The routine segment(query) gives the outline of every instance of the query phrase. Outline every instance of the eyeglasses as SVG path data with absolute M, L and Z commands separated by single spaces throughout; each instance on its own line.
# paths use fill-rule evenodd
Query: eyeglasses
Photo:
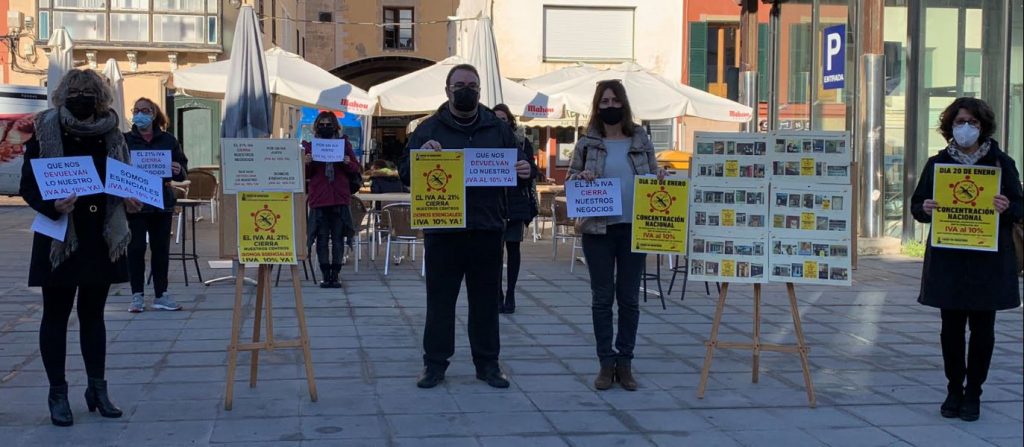
M 475 83 L 471 83 L 467 84 L 465 83 L 460 82 L 453 84 L 449 85 L 449 88 L 453 91 L 461 90 L 465 88 L 468 88 L 475 91 L 480 91 L 480 86 Z
M 973 119 L 958 119 L 953 122 L 954 126 L 959 126 L 965 124 L 969 125 L 976 128 L 980 128 L 981 124 L 979 120 L 971 118 Z
M 143 114 L 152 115 L 153 113 L 153 109 L 147 107 L 145 108 L 133 108 L 132 111 L 133 114 Z

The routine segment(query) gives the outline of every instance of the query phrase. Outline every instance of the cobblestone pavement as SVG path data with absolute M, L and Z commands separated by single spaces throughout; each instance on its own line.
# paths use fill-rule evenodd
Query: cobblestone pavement
M 760 383 L 751 384 L 751 353 L 717 351 L 706 398 L 694 397 L 715 306 L 703 283 L 689 283 L 685 301 L 680 301 L 678 280 L 665 311 L 653 294 L 643 305 L 635 365 L 641 390 L 595 392 L 590 384 L 598 368 L 594 352 L 586 269 L 581 264 L 570 274 L 568 245 L 562 245 L 557 262 L 551 260 L 551 241 L 525 242 L 517 313 L 501 317 L 502 365 L 512 378 L 511 390 L 494 390 L 474 378 L 465 330 L 465 301 L 460 301 L 457 347 L 446 385 L 428 391 L 413 385 L 421 366 L 421 334 L 425 311 L 425 294 L 418 263 L 404 262 L 385 278 L 382 259 L 362 264 L 359 274 L 345 266 L 341 291 L 320 289 L 308 280 L 302 283 L 320 400 L 310 403 L 298 350 L 278 350 L 262 355 L 259 386 L 248 388 L 249 354 L 241 354 L 234 410 L 223 410 L 226 349 L 230 333 L 233 286 L 184 286 L 181 263 L 172 264 L 171 293 L 186 307 L 180 312 L 126 313 L 130 296 L 127 285 L 116 286 L 107 304 L 108 372 L 112 398 L 126 411 L 123 419 L 109 420 L 87 412 L 82 396 L 86 379 L 77 346 L 77 323 L 72 315 L 68 367 L 75 427 L 51 427 L 45 404 L 47 388 L 36 340 L 42 304 L 38 289 L 25 288 L 32 212 L 23 206 L 0 206 L 0 438 L 9 446 L 107 445 L 372 446 L 544 446 L 821 445 L 844 446 L 901 445 L 1022 445 L 1022 403 L 1024 394 L 1021 308 L 998 314 L 997 341 L 979 422 L 942 419 L 937 409 L 944 396 L 938 311 L 915 304 L 921 261 L 900 257 L 862 258 L 852 288 L 797 287 L 819 407 L 808 409 L 798 359 L 789 354 L 763 353 Z M 784 287 L 767 285 L 762 328 L 765 342 L 793 342 L 793 332 Z M 736 286 L 730 292 L 721 338 L 743 341 L 752 329 L 752 289 Z M 275 333 L 280 339 L 298 334 L 288 288 L 275 289 Z M 205 220 L 198 223 L 204 279 L 226 273 L 206 266 L 216 251 L 215 226 Z M 190 282 L 199 280 L 189 266 Z M 253 294 L 245 300 L 251 312 Z

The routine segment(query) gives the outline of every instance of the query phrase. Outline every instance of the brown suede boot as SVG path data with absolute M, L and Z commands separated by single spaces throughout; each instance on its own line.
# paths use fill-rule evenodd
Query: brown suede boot
M 618 363 L 615 368 L 615 376 L 621 385 L 623 389 L 630 391 L 636 391 L 638 388 L 638 384 L 631 372 L 631 365 L 628 363 Z
M 598 390 L 607 390 L 611 388 L 613 381 L 614 374 L 615 370 L 611 367 L 607 367 L 601 366 L 599 373 L 594 382 L 594 387 Z

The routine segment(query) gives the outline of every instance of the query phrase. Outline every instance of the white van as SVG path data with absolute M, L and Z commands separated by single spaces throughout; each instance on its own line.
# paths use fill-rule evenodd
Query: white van
M 32 136 L 32 120 L 35 114 L 46 109 L 48 105 L 46 88 L 40 87 L 5 85 L 0 85 L 0 195 L 18 195 L 19 191 L 21 171 L 25 149 L 24 145 Z

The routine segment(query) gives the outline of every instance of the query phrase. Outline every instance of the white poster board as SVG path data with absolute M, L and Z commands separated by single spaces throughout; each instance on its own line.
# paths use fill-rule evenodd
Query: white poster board
M 225 138 L 221 140 L 222 158 L 222 185 L 225 194 L 236 194 L 241 191 L 260 192 L 291 192 L 300 193 L 304 192 L 304 183 L 301 148 L 295 139 L 251 139 Z
M 848 132 L 818 132 L 778 131 L 767 137 L 770 141 L 769 166 L 772 180 L 794 180 L 808 183 L 850 185 L 850 167 L 852 160 L 852 148 Z
M 619 178 L 604 178 L 589 182 L 582 180 L 569 180 L 565 184 L 568 217 L 573 218 L 592 217 L 621 216 L 623 212 L 621 186 Z
M 690 280 L 716 282 L 743 283 L 764 283 L 768 281 L 766 271 L 769 260 L 764 239 L 746 238 L 731 236 L 705 236 L 699 237 L 692 237 L 690 241 L 689 262 L 689 270 Z

